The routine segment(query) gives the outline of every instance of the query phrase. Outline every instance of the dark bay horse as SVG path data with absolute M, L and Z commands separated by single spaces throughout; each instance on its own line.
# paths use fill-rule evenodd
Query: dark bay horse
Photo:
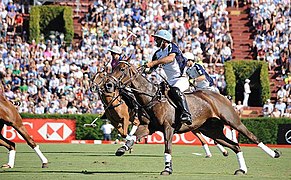
M 137 133 L 137 137 L 140 138 L 150 133 L 147 129 L 147 125 L 149 124 L 149 120 L 146 117 L 142 116 L 137 117 L 135 114 L 136 113 L 133 109 L 133 107 L 128 107 L 127 103 L 124 102 L 124 97 L 120 96 L 118 89 L 114 85 L 119 81 L 105 72 L 97 72 L 92 79 L 91 86 L 93 91 L 97 91 L 100 98 L 101 98 L 102 102 L 105 107 L 105 113 L 106 117 L 110 120 L 113 125 L 118 131 L 122 137 L 127 139 L 126 144 L 117 150 L 116 155 L 119 156 L 123 155 L 125 152 L 131 149 L 134 143 L 132 139 L 130 139 L 132 135 L 136 135 L 135 132 Z M 192 132 L 200 141 L 206 154 L 205 158 L 206 157 L 211 157 L 212 155 L 208 147 L 207 142 L 202 135 L 198 130 L 193 130 Z M 221 151 L 224 156 L 228 156 L 228 153 L 221 145 L 217 144 L 218 149 Z M 128 128 L 130 124 L 133 124 L 133 127 L 128 137 Z M 138 128 L 141 122 L 143 127 Z M 140 111 L 138 114 L 143 114 Z M 142 131 L 146 129 L 146 132 Z
M 223 133 L 223 128 L 225 124 L 236 130 L 248 138 L 270 156 L 274 158 L 280 157 L 280 154 L 278 150 L 273 151 L 259 140 L 254 134 L 249 131 L 241 121 L 238 115 L 227 98 L 217 93 L 210 91 L 197 91 L 186 95 L 187 100 L 193 121 L 191 125 L 182 124 L 176 120 L 179 116 L 172 104 L 168 99 L 160 101 L 161 87 L 148 81 L 146 77 L 141 74 L 145 71 L 143 67 L 139 70 L 125 61 L 121 61 L 111 75 L 120 82 L 116 83 L 121 87 L 126 87 L 124 90 L 131 88 L 131 93 L 134 94 L 137 104 L 147 112 L 151 120 L 149 124 L 154 131 L 160 131 L 164 133 L 165 155 L 165 167 L 161 174 L 166 175 L 172 174 L 172 159 L 171 155 L 172 151 L 172 141 L 174 133 L 183 133 L 189 131 L 198 130 L 220 144 L 229 148 L 235 152 L 239 163 L 239 169 L 235 171 L 235 174 L 247 174 L 247 167 L 239 144 L 227 138 Z
M 30 147 L 35 151 L 42 162 L 42 168 L 47 168 L 48 166 L 48 161 L 46 157 L 44 156 L 39 147 L 30 136 L 27 131 L 22 122 L 22 119 L 20 115 L 14 105 L 8 100 L 6 98 L 3 93 L 4 93 L 4 89 L 2 84 L 0 81 L 0 132 L 1 132 L 5 124 L 8 126 L 12 126 L 25 140 Z M 7 139 L 1 134 L 0 135 L 0 145 L 6 147 L 9 151 L 8 159 L 8 163 L 3 165 L 2 164 L 2 168 L 13 168 L 14 166 L 16 152 L 15 143 Z

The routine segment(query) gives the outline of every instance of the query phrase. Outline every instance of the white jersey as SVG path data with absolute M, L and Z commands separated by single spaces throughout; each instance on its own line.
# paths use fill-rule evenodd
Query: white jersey
M 189 85 L 188 78 L 184 76 L 183 77 L 184 73 L 181 73 L 180 67 L 178 62 L 177 59 L 177 58 L 181 58 L 181 54 L 182 54 L 178 47 L 178 46 L 173 43 L 170 43 L 165 49 L 161 49 L 161 48 L 156 51 L 154 55 L 153 60 L 158 60 L 169 55 L 169 54 L 174 53 L 176 54 L 175 60 L 171 62 L 166 64 L 163 64 L 163 69 L 167 77 L 167 80 L 170 86 L 177 87 L 183 92 L 184 91 L 189 88 Z
M 178 64 L 176 60 L 176 59 L 170 63 L 168 63 L 163 65 L 163 69 L 165 72 L 169 81 L 176 78 L 180 77 L 180 69 Z M 164 49 L 160 49 L 156 51 L 156 58 L 159 59 L 160 59 L 169 55 L 171 52 L 170 53 L 171 48 L 171 44 L 170 44 Z

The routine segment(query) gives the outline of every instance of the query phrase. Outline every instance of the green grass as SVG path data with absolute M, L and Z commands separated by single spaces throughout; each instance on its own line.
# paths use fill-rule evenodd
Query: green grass
M 61 179 L 76 179 L 80 180 L 87 179 L 126 179 L 124 180 L 139 179 L 212 179 L 291 179 L 291 148 L 279 148 L 283 155 L 278 159 L 272 159 L 260 149 L 256 147 L 242 147 L 248 168 L 248 174 L 243 176 L 234 176 L 233 173 L 239 167 L 234 153 L 229 151 L 229 157 L 224 157 L 215 146 L 209 147 L 213 155 L 212 158 L 204 158 L 204 152 L 201 146 L 174 145 L 173 150 L 173 174 L 169 176 L 159 176 L 164 167 L 163 145 L 135 145 L 134 150 L 131 154 L 127 153 L 125 156 L 119 157 L 114 156 L 115 150 L 121 145 L 101 145 L 85 144 L 81 145 L 75 144 L 40 144 L 40 148 L 49 160 L 49 168 L 45 169 L 41 169 L 41 162 L 35 153 L 25 144 L 17 144 L 17 150 L 15 166 L 13 169 L 0 169 L 0 180 L 26 180 L 39 179 L 43 180 L 48 179 L 52 180 Z M 7 163 L 7 150 L 2 147 L 0 150 L 0 164 Z M 199 156 L 192 153 L 199 153 L 203 155 Z

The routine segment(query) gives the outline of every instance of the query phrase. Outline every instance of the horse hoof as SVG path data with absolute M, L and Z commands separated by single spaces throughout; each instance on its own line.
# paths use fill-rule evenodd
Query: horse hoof
M 161 172 L 160 175 L 171 175 L 172 173 L 172 171 L 165 170 Z
M 278 149 L 274 150 L 275 154 L 274 158 L 279 158 L 280 157 L 282 153 L 278 150 L 276 150 Z
M 224 151 L 226 152 L 223 152 L 223 156 L 227 157 L 228 155 L 228 151 Z
M 206 155 L 205 158 L 211 158 L 213 156 L 211 155 Z
M 115 154 L 116 156 L 120 156 L 124 155 L 126 150 L 125 149 L 124 147 L 120 147 L 120 149 L 119 147 Z
M 48 168 L 48 163 L 43 163 L 42 166 L 42 168 Z
M 247 173 L 243 170 L 239 169 L 235 171 L 234 175 L 245 175 Z
M 7 164 L 3 164 L 1 168 L 6 169 L 13 168 L 11 166 Z

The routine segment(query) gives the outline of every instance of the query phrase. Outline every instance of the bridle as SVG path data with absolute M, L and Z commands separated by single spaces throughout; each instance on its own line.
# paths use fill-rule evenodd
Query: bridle
M 119 106 L 125 102 L 120 98 L 118 97 L 121 97 L 120 93 L 119 93 L 115 91 L 117 86 L 116 85 L 114 82 L 119 82 L 111 76 L 108 76 L 106 72 L 98 72 L 93 76 L 91 83 L 92 81 L 91 91 L 93 92 L 97 92 L 105 108 L 104 107 L 105 112 L 107 109 L 114 109 L 114 108 Z M 102 73 L 104 74 L 103 78 L 102 76 L 99 83 L 96 82 L 96 80 Z M 111 99 L 108 103 L 105 99 L 109 97 Z M 113 104 L 116 100 L 119 101 L 116 105 L 113 105 Z
M 121 76 L 117 77 L 114 78 L 120 82 L 116 84 L 120 85 L 119 86 L 118 88 L 120 92 L 125 95 L 126 95 L 133 100 L 132 101 L 140 108 L 144 108 L 146 109 L 150 108 L 155 105 L 155 104 L 165 99 L 161 98 L 163 97 L 162 93 L 161 88 L 160 86 L 148 81 L 145 77 L 141 77 L 147 80 L 147 82 L 154 86 L 156 90 L 155 92 L 151 94 L 138 89 L 134 86 L 134 82 L 140 77 L 144 75 L 142 75 L 145 71 L 146 67 L 144 66 L 139 67 L 137 70 L 132 67 L 128 62 L 124 61 L 120 61 L 120 63 L 126 64 L 126 68 L 120 68 Z M 145 105 L 141 105 L 136 99 L 129 95 L 127 94 L 136 94 L 134 93 L 147 96 L 151 98 Z

